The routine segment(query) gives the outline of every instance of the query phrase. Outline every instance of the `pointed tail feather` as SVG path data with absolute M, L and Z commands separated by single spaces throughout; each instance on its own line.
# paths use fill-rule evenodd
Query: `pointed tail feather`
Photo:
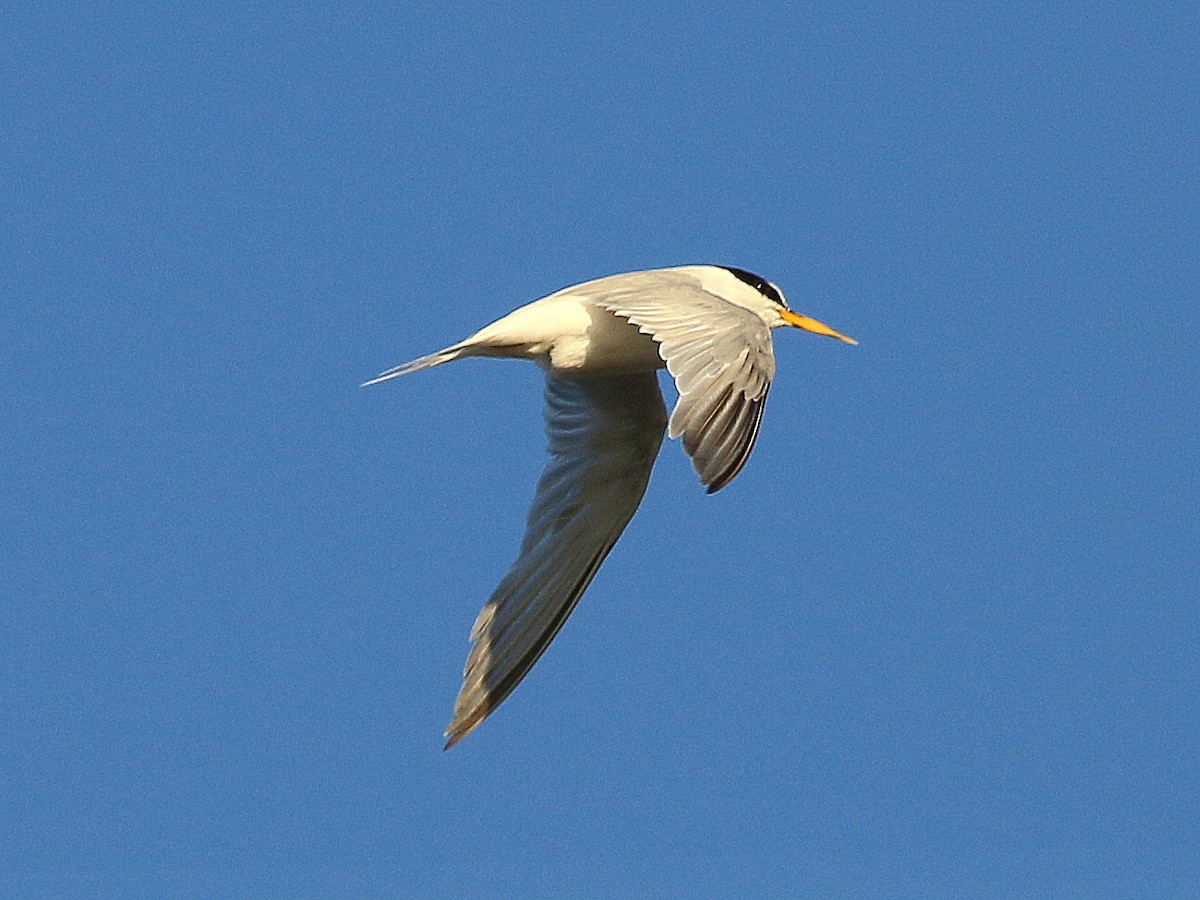
M 365 382 L 360 386 L 365 387 L 413 372 L 437 366 L 457 359 L 467 354 L 467 348 L 460 344 L 443 349 L 437 352 L 394 367 L 383 372 L 374 378 Z

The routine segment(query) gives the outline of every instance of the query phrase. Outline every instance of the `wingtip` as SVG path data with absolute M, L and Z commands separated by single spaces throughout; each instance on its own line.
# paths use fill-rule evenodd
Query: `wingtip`
M 448 751 L 462 741 L 482 720 L 482 718 L 478 720 L 470 723 L 462 722 L 452 722 L 444 733 L 446 740 L 442 751 Z
M 484 703 L 478 705 L 465 715 L 457 712 L 443 734 L 447 739 L 443 750 L 449 750 L 461 741 L 483 722 L 495 707 L 490 704 Z

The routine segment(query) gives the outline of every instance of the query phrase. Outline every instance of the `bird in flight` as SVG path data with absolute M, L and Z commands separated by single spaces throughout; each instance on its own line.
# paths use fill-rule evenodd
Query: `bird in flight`
M 679 439 L 709 494 L 727 485 L 745 464 L 756 438 L 775 367 L 770 330 L 786 325 L 856 344 L 854 340 L 813 319 L 790 310 L 777 286 L 743 269 L 711 265 L 690 265 L 613 275 L 568 287 L 520 308 L 450 347 L 385 371 L 364 386 L 467 357 L 532 358 L 546 371 L 545 416 L 550 458 L 538 482 L 518 558 L 484 606 L 471 631 L 472 646 L 446 738 L 448 750 L 480 724 L 512 692 L 544 652 L 578 602 L 639 505 L 664 435 Z M 668 420 L 656 372 L 665 367 L 674 380 L 679 398 Z

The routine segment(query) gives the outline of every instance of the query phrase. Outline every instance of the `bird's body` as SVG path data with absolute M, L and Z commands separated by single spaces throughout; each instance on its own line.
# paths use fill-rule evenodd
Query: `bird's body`
M 518 684 L 558 632 L 639 504 L 665 431 L 680 438 L 708 492 L 719 490 L 738 473 L 752 449 L 774 368 L 770 329 L 786 324 L 854 343 L 851 339 L 788 309 L 777 287 L 741 269 L 700 265 L 619 274 L 569 287 L 520 308 L 455 345 L 382 373 L 367 385 L 469 356 L 535 359 L 546 371 L 546 417 L 551 459 L 540 479 L 518 558 L 480 613 L 471 634 L 473 641 L 453 719 L 446 733 L 450 747 L 476 727 Z M 680 396 L 668 421 L 655 372 L 665 366 L 673 377 Z

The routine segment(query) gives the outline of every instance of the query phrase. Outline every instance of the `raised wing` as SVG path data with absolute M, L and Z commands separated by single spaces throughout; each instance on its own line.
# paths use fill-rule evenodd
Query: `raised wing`
M 473 643 L 464 671 L 464 680 L 447 733 L 447 749 L 463 738 L 501 703 L 530 670 L 562 626 L 641 502 L 666 426 L 666 412 L 654 373 L 580 379 L 547 378 L 545 413 L 551 458 L 540 478 L 518 558 L 482 610 L 471 632 Z
M 709 494 L 724 487 L 742 469 L 754 445 L 775 367 L 769 328 L 759 316 L 701 288 L 699 280 L 688 274 L 667 270 L 642 274 L 660 277 L 661 285 L 648 286 L 644 278 L 635 288 L 625 289 L 618 280 L 603 280 L 614 286 L 600 291 L 583 284 L 581 292 L 593 303 L 632 322 L 655 338 L 680 395 L 670 418 L 669 433 L 672 438 L 682 436 L 684 449 Z

